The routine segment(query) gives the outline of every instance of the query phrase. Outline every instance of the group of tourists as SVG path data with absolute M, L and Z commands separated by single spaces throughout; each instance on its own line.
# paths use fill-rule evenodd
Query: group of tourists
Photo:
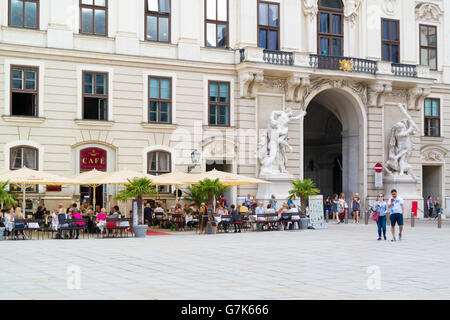
M 378 232 L 378 241 L 382 240 L 382 234 L 384 240 L 387 240 L 386 233 L 386 225 L 387 213 L 390 212 L 390 218 L 392 238 L 391 241 L 395 242 L 397 240 L 395 231 L 395 227 L 398 223 L 399 229 L 398 240 L 402 240 L 403 228 L 404 222 L 403 218 L 404 210 L 404 200 L 398 196 L 397 190 L 393 189 L 391 192 L 391 197 L 387 203 L 384 198 L 384 194 L 380 193 L 373 207 L 374 214 L 371 218 L 377 222 Z
M 345 194 L 341 193 L 340 195 L 336 194 L 332 196 L 328 196 L 324 202 L 324 208 L 325 214 L 329 219 L 336 220 L 337 224 L 339 224 L 343 222 L 348 212 L 351 212 L 353 216 L 353 223 L 359 224 L 359 220 L 361 209 L 361 201 L 358 193 L 355 193 L 351 201 L 349 206 L 345 198 Z
M 441 204 L 440 199 L 438 196 L 433 202 L 433 197 L 429 195 L 426 201 L 426 213 L 428 216 L 428 220 L 432 220 L 430 219 L 434 218 L 434 220 L 437 220 L 441 212 Z

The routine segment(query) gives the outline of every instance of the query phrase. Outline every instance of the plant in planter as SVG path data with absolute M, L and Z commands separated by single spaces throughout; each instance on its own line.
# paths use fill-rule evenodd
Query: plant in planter
M 198 185 L 197 186 L 201 193 L 203 193 L 210 203 L 212 200 L 213 207 L 215 211 L 215 209 L 216 201 L 217 197 L 224 193 L 226 191 L 231 187 L 227 186 L 226 186 L 220 183 L 219 179 L 212 180 L 210 179 L 205 179 L 201 181 L 200 181 Z
M 201 204 L 207 202 L 208 200 L 203 191 L 198 184 L 193 186 L 188 187 L 186 193 L 185 191 L 186 196 L 183 198 L 187 201 L 191 202 L 195 202 L 198 208 L 200 208 Z
M 298 179 L 290 182 L 292 183 L 292 188 L 289 192 L 290 195 L 288 199 L 291 200 L 295 200 L 300 197 L 301 205 L 301 218 L 306 218 L 306 204 L 309 197 L 317 195 L 321 192 L 315 185 L 311 179 L 307 179 L 303 180 Z
M 158 193 L 156 186 L 152 182 L 151 180 L 144 178 L 135 178 L 131 180 L 128 179 L 129 184 L 127 184 L 123 190 L 119 191 L 117 196 L 114 200 L 124 201 L 136 199 L 137 201 L 138 219 L 139 223 L 143 223 L 143 212 L 142 208 L 143 202 L 143 196 L 150 195 L 154 195 Z M 136 237 L 145 237 L 148 226 L 139 224 L 133 227 L 135 231 Z
M 5 205 L 7 207 L 12 207 L 16 205 L 18 201 L 17 202 L 16 196 L 10 193 L 7 189 L 9 182 L 3 182 L 5 183 L 0 183 L 0 204 L 2 211 Z M 0 240 L 3 240 L 3 236 L 5 229 L 3 226 L 0 226 Z
M 0 201 L 1 209 L 5 208 L 4 207 L 4 206 L 9 207 L 15 206 L 17 204 L 17 200 L 15 195 L 10 193 L 7 189 L 7 187 L 9 184 L 9 182 L 3 182 L 5 183 L 0 183 Z

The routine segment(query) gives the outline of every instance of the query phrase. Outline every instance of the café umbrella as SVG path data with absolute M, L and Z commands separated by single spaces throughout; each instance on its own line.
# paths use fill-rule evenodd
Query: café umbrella
M 158 176 L 158 177 L 166 179 L 173 181 L 173 184 L 176 188 L 176 202 L 178 202 L 178 190 L 180 185 L 182 185 L 187 184 L 182 181 L 187 180 L 188 180 L 192 178 L 193 174 L 186 173 L 182 172 L 172 172 L 170 173 L 165 174 Z
M 101 178 L 108 174 L 107 173 L 102 171 L 99 171 L 95 169 L 75 175 L 68 177 L 77 180 L 79 185 L 87 185 L 92 186 L 93 190 L 93 201 L 94 209 L 95 211 L 96 203 L 96 187 L 100 186 L 96 181 Z
M 22 209 L 25 214 L 26 188 L 35 185 L 62 185 L 69 184 L 71 185 L 79 183 L 77 180 L 57 175 L 42 171 L 38 171 L 26 168 L 15 170 L 4 173 L 0 173 L 0 182 L 8 182 L 8 183 L 20 185 L 22 189 L 23 198 Z

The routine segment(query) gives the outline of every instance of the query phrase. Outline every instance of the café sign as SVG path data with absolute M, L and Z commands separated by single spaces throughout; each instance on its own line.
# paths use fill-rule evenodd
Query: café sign
M 80 151 L 80 172 L 86 171 L 90 171 L 94 169 L 101 171 L 107 171 L 107 151 L 103 149 L 99 148 L 92 147 L 90 148 L 85 148 Z

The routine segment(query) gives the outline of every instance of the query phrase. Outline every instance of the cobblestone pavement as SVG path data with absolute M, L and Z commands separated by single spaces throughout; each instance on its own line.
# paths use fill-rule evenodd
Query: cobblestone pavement
M 183 233 L 167 236 L 154 236 L 143 239 L 100 239 L 80 240 L 0 241 L 0 299 L 229 299 L 233 300 L 246 299 L 450 299 L 450 230 L 449 225 L 439 230 L 431 224 L 421 223 L 414 229 L 406 228 L 403 242 L 376 241 L 376 225 L 337 225 L 331 222 L 327 230 L 233 233 L 210 236 Z M 71 272 L 80 270 L 80 282 Z

